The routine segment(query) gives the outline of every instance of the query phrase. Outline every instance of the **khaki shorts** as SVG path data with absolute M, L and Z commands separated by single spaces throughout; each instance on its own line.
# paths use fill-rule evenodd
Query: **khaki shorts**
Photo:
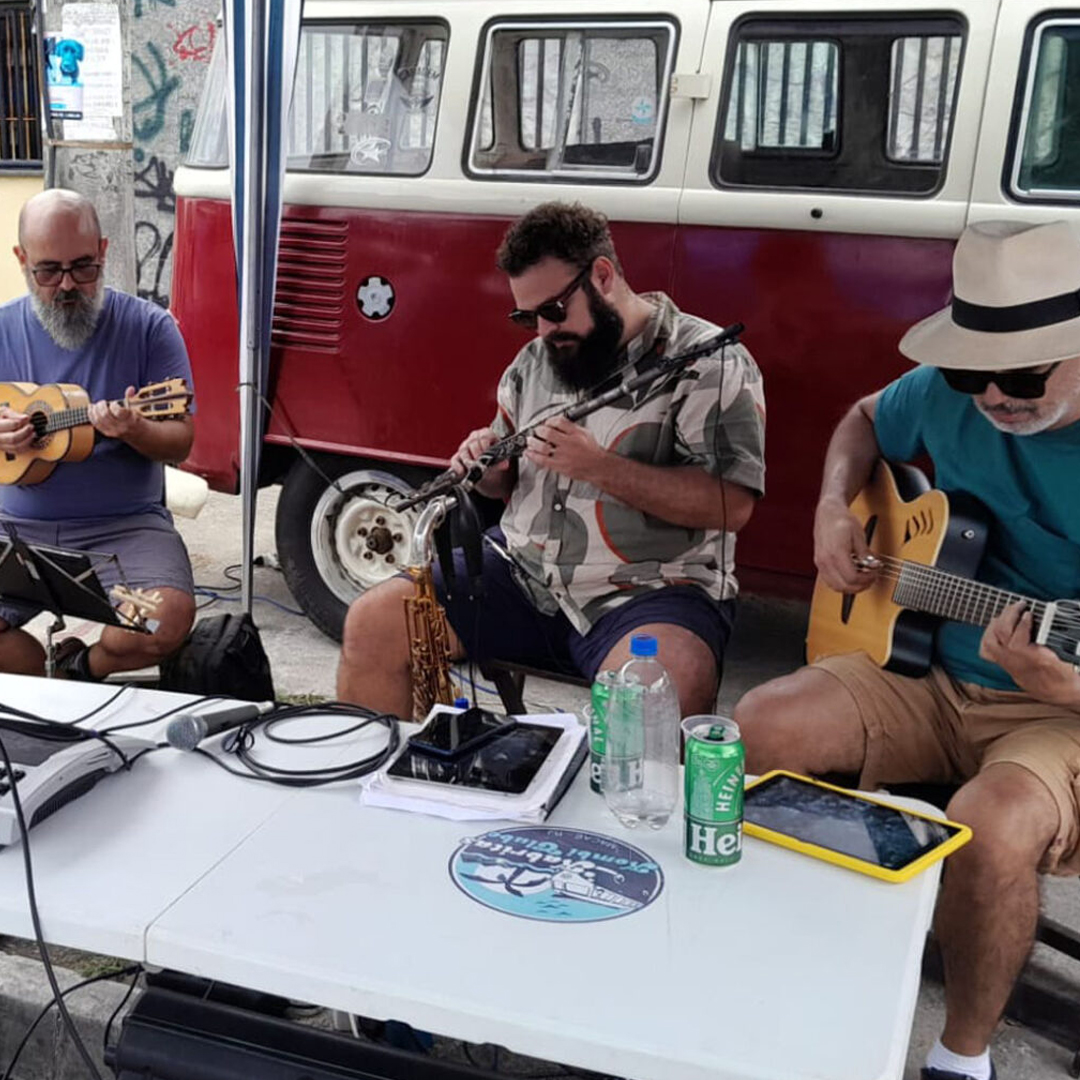
M 907 782 L 962 783 L 992 763 L 1012 763 L 1026 768 L 1046 785 L 1059 810 L 1059 828 L 1040 868 L 1045 872 L 1066 875 L 1080 874 L 1080 711 L 1038 702 L 1021 692 L 993 690 L 976 684 L 958 682 L 936 666 L 923 678 L 909 678 L 880 669 L 864 652 L 827 658 L 812 666 L 836 677 L 851 693 L 867 735 L 866 755 L 859 786 L 871 790 L 882 785 Z

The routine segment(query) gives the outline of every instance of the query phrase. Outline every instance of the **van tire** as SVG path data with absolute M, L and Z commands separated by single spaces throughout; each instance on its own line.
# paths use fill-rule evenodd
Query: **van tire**
M 345 616 L 350 602 L 371 586 L 394 575 L 406 564 L 409 543 L 419 508 L 401 514 L 385 507 L 385 499 L 392 493 L 408 494 L 429 475 L 425 470 L 396 465 L 371 468 L 361 459 L 325 454 L 310 454 L 318 470 L 299 457 L 286 475 L 276 511 L 275 539 L 282 572 L 295 600 L 315 625 L 332 639 L 341 641 Z M 368 549 L 377 529 L 379 543 L 375 550 Z

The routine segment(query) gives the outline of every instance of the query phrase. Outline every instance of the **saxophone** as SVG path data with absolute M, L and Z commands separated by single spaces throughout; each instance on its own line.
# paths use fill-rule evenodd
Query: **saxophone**
M 404 599 L 406 625 L 409 642 L 414 718 L 423 720 L 435 703 L 453 704 L 454 694 L 450 679 L 450 642 L 446 616 L 436 598 L 431 567 L 433 533 L 442 522 L 448 509 L 453 505 L 452 500 L 437 497 L 425 507 L 414 528 L 406 572 L 415 585 L 413 595 Z

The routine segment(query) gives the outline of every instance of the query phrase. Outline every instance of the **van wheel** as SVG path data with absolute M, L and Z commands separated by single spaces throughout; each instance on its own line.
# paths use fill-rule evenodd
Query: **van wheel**
M 277 507 L 275 530 L 277 550 L 284 576 L 291 592 L 311 621 L 330 637 L 340 641 L 348 605 L 366 589 L 393 576 L 406 565 L 411 534 L 420 509 L 398 512 L 385 505 L 392 495 L 410 493 L 427 475 L 420 470 L 396 467 L 397 473 L 359 467 L 357 459 L 312 454 L 323 476 L 303 459 L 298 459 L 287 474 Z

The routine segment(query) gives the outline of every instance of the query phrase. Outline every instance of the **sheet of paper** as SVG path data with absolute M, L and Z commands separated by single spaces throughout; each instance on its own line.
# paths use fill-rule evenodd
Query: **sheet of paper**
M 81 84 L 81 118 L 65 120 L 64 138 L 98 141 L 113 141 L 119 136 L 114 121 L 121 121 L 123 110 L 123 58 L 119 9 L 114 3 L 67 3 L 62 11 L 62 34 L 58 42 L 70 69 L 77 66 L 79 73 L 76 77 Z

